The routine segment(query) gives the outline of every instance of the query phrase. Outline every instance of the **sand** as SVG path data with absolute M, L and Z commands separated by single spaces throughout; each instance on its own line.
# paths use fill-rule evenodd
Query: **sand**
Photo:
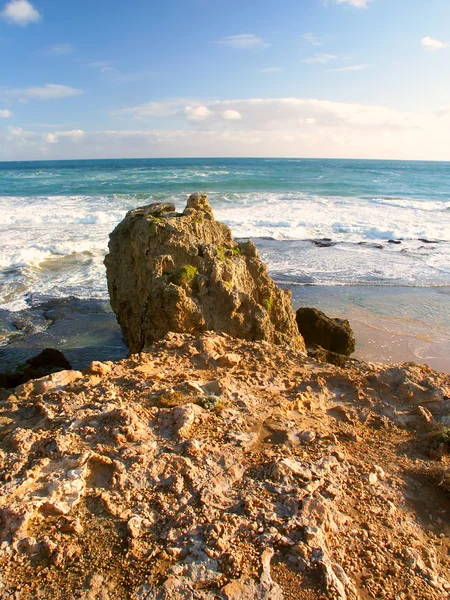
M 353 356 L 363 360 L 382 363 L 415 362 L 427 364 L 436 370 L 449 373 L 450 367 L 450 294 L 450 288 L 422 288 L 379 286 L 349 286 L 337 287 L 315 286 L 297 286 L 292 288 L 294 308 L 301 306 L 312 306 L 324 311 L 330 316 L 349 319 L 356 338 L 356 350 Z

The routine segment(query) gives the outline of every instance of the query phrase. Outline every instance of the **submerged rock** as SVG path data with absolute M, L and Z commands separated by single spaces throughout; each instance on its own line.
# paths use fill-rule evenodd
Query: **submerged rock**
M 111 304 L 131 353 L 139 352 L 164 336 L 170 331 L 197 334 L 212 330 L 251 341 L 264 340 L 277 344 L 285 343 L 304 351 L 304 343 L 296 325 L 290 292 L 280 290 L 268 275 L 266 267 L 259 257 L 252 241 L 236 243 L 228 226 L 215 220 L 207 195 L 193 194 L 189 198 L 183 214 L 176 213 L 174 205 L 159 203 L 132 210 L 110 235 L 109 252 L 105 260 Z
M 314 308 L 303 307 L 298 309 L 296 313 L 296 317 L 298 328 L 304 339 L 307 346 L 318 346 L 333 353 L 349 356 L 355 349 L 355 340 L 348 320 L 329 317 L 319 310 Z

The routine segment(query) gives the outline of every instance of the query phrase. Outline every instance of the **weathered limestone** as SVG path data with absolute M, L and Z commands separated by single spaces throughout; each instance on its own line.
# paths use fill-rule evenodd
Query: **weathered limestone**
M 252 241 L 235 243 L 228 227 L 215 219 L 206 195 L 192 194 L 182 215 L 177 213 L 173 204 L 159 203 L 132 210 L 110 235 L 109 252 L 105 260 L 111 303 L 131 353 L 139 352 L 165 336 L 167 332 L 185 332 L 197 335 L 209 329 L 251 341 L 264 340 L 277 344 L 285 343 L 304 351 L 305 347 L 295 321 L 290 292 L 280 290 L 271 279 Z
M 450 596 L 448 507 L 450 434 L 450 376 L 416 364 L 386 366 L 351 361 L 345 370 L 313 362 L 292 347 L 242 340 L 209 332 L 199 337 L 173 333 L 153 345 L 150 352 L 134 355 L 118 363 L 93 363 L 82 373 L 67 371 L 25 385 L 6 398 L 0 397 L 0 599 L 50 598 L 54 600 L 252 600 L 395 598 L 413 589 L 415 599 L 441 600 Z

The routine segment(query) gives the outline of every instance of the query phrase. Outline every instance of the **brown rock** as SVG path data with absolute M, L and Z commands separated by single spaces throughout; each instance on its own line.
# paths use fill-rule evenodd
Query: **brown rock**
M 349 356 L 355 349 L 355 340 L 348 320 L 334 318 L 330 318 L 321 311 L 317 309 L 304 307 L 297 310 L 296 317 L 298 328 L 304 338 L 306 346 L 311 346 L 316 345 L 332 352 Z
M 265 340 L 278 344 L 285 343 L 304 351 L 304 344 L 296 326 L 290 292 L 280 290 L 271 279 L 252 242 L 238 243 L 233 240 L 230 229 L 223 223 L 216 221 L 206 195 L 194 194 L 189 198 L 183 215 L 175 213 L 172 206 L 157 204 L 131 211 L 110 235 L 109 252 L 105 260 L 111 303 L 131 353 L 139 352 L 164 336 L 170 331 L 197 334 L 211 330 L 248 340 Z
M 46 348 L 37 355 L 27 360 L 23 368 L 9 373 L 0 373 L 0 387 L 8 388 L 12 388 L 25 383 L 31 380 L 41 378 L 50 374 L 58 371 L 71 369 L 71 365 L 62 352 L 56 349 Z
M 101 361 L 92 361 L 90 365 L 89 364 L 88 372 L 94 375 L 104 376 L 111 372 L 112 367 L 108 364 L 100 362 Z
M 313 358 L 319 362 L 334 364 L 335 366 L 344 367 L 346 366 L 348 358 L 346 355 L 335 352 L 330 351 L 325 349 L 317 345 L 307 347 L 307 352 L 309 357 Z

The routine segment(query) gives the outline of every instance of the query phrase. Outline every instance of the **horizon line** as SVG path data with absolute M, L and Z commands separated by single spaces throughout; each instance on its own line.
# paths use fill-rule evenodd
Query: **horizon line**
M 162 156 L 160 157 L 124 157 L 80 158 L 53 159 L 45 158 L 5 160 L 0 160 L 0 164 L 22 163 L 43 162 L 64 162 L 87 161 L 101 161 L 140 160 L 305 160 L 318 161 L 323 160 L 336 161 L 340 160 L 353 161 L 366 161 L 395 162 L 421 162 L 450 163 L 450 159 L 446 160 L 438 159 L 427 159 L 378 158 L 335 157 L 305 157 L 307 156 L 291 157 L 287 156 L 283 157 L 274 157 L 268 156 L 264 157 L 252 156 L 199 156 L 185 157 L 181 156 L 173 157 Z

